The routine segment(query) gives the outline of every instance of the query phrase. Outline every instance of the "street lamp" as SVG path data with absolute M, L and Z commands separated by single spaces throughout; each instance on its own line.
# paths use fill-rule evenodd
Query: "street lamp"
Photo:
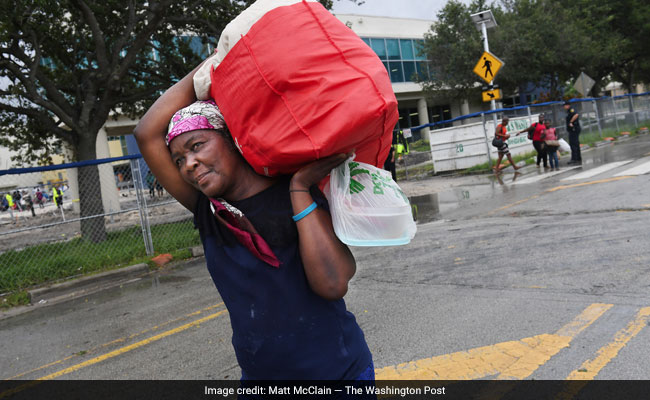
M 492 10 L 486 10 L 470 15 L 472 20 L 475 24 L 477 29 L 481 32 L 483 37 L 484 51 L 489 53 L 489 46 L 488 42 L 487 29 L 496 27 L 497 23 L 491 11 Z M 490 102 L 491 106 L 491 110 L 496 110 L 496 102 L 493 98 Z M 496 113 L 493 113 L 493 119 L 495 128 L 497 126 L 497 120 Z M 490 91 L 494 86 L 493 79 L 490 83 Z

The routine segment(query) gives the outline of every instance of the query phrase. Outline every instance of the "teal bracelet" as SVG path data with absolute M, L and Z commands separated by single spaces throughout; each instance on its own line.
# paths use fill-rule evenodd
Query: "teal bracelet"
M 309 214 L 315 209 L 317 208 L 317 203 L 314 201 L 304 210 L 298 214 L 291 217 L 295 222 L 297 222 Z

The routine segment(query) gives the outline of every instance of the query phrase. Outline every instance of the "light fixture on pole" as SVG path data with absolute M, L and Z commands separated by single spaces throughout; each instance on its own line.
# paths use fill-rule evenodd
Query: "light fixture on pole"
M 471 15 L 470 17 L 475 24 L 477 28 L 482 34 L 483 38 L 484 50 L 485 52 L 489 52 L 489 46 L 487 33 L 487 29 L 496 27 L 497 23 L 491 11 L 492 10 L 486 10 Z M 491 110 L 496 110 L 496 101 L 491 99 Z M 493 119 L 495 128 L 497 123 L 496 113 L 493 113 Z M 490 83 L 490 88 L 493 88 L 493 79 Z

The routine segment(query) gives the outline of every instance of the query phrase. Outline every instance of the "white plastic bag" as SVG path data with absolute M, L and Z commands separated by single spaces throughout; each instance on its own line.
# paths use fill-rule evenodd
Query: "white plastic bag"
M 409 243 L 414 236 L 417 229 L 412 214 L 410 203 L 389 172 L 367 164 L 353 161 L 354 156 L 332 170 L 329 183 L 324 190 L 328 199 L 335 232 L 339 239 L 346 244 L 354 246 L 374 246 L 401 245 Z
M 565 152 L 570 152 L 571 150 L 569 144 L 563 139 L 561 138 L 557 141 L 559 141 L 559 147 L 560 151 Z

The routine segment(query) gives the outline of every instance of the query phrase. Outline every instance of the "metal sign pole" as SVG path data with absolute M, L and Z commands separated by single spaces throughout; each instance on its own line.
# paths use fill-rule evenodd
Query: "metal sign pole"
M 484 42 L 484 50 L 485 52 L 489 52 L 489 45 L 488 41 L 486 21 L 484 19 L 481 23 L 481 28 L 483 36 Z M 491 108 L 492 111 L 496 110 L 496 102 L 493 98 L 490 102 Z M 497 124 L 497 118 L 496 113 L 493 113 L 493 120 L 495 128 L 496 128 Z M 490 89 L 494 89 L 494 83 L 493 78 L 490 82 Z

